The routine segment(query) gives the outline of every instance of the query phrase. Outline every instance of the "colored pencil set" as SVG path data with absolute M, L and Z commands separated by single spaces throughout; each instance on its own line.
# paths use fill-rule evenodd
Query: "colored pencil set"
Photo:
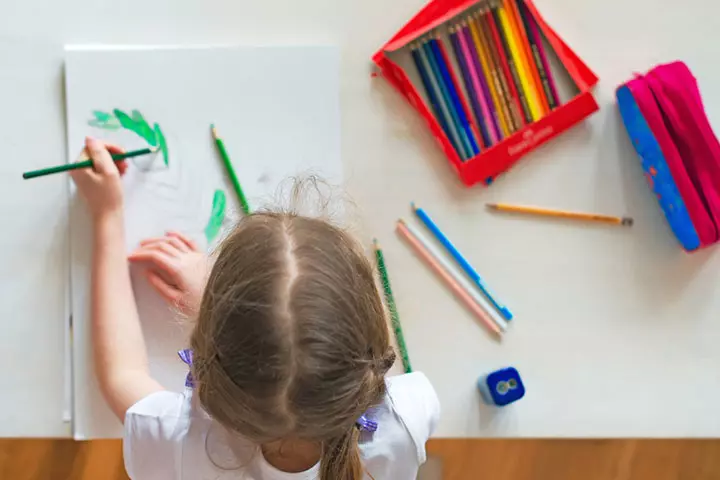
M 446 259 L 442 252 L 418 229 L 403 220 L 399 220 L 397 224 L 397 232 L 402 236 L 415 252 L 482 323 L 491 332 L 497 336 L 501 336 L 507 329 L 508 323 L 513 317 L 509 309 L 498 300 L 477 272 L 431 218 L 426 211 L 412 203 L 412 209 L 419 220 L 455 262 L 456 266 Z
M 470 159 L 526 126 L 542 118 L 561 105 L 548 60 L 539 26 L 523 0 L 488 0 L 475 10 L 463 13 L 448 25 L 446 39 L 436 30 L 410 45 L 411 54 L 436 119 L 463 161 Z M 460 73 L 455 71 L 453 57 Z

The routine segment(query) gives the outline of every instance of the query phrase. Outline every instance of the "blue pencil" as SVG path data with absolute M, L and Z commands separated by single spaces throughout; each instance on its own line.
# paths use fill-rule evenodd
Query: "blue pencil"
M 471 148 L 463 125 L 459 118 L 457 110 L 454 106 L 448 90 L 445 84 L 430 41 L 423 45 L 432 72 L 435 77 L 443 99 L 448 108 L 451 121 L 457 130 L 458 134 L 458 138 L 461 148 L 460 153 L 461 159 L 468 159 L 471 155 Z
M 470 70 L 466 62 L 458 37 L 458 33 L 453 28 L 450 32 L 450 37 L 454 52 L 457 58 L 470 101 L 478 123 L 483 145 L 487 147 L 491 145 L 486 123 L 482 113 L 482 109 L 479 103 L 477 93 L 471 79 Z
M 418 207 L 412 202 L 412 207 L 415 213 L 421 221 L 451 255 L 467 275 L 478 287 L 491 303 L 506 320 L 511 320 L 513 316 L 509 309 L 498 301 L 479 275 L 475 270 L 433 221 L 423 209 Z
M 451 141 L 455 147 L 461 158 L 466 158 L 465 152 L 461 142 L 459 133 L 455 124 L 449 108 L 445 100 L 440 86 L 431 62 L 431 57 L 426 50 L 425 45 L 416 50 L 432 87 L 435 91 L 435 95 L 445 119 L 446 124 L 450 133 Z
M 448 137 L 456 150 L 458 146 L 454 144 L 450 131 L 446 122 L 438 101 L 435 90 L 432 87 L 429 77 L 422 64 L 417 46 L 411 46 L 411 53 L 417 69 L 420 75 L 423 85 L 428 96 L 436 118 L 440 124 L 441 127 Z
M 459 96 L 460 95 L 450 72 L 451 67 L 445 60 L 439 44 L 439 40 L 435 38 L 431 38 L 429 42 L 442 77 L 448 91 L 451 100 L 468 143 L 467 147 L 469 152 L 474 156 L 478 154 L 479 150 L 476 142 L 468 119 Z

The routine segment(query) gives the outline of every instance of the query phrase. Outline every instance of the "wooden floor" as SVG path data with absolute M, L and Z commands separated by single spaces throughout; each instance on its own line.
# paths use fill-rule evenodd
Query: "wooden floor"
M 720 480 L 720 440 L 697 441 L 693 440 L 642 441 L 628 440 L 592 441 L 588 440 L 433 440 L 427 445 L 430 459 L 422 478 L 426 480 L 463 480 L 468 479 L 511 480 Z M 121 445 L 119 441 L 74 442 L 67 440 L 0 440 L 0 480 L 127 480 L 123 469 Z

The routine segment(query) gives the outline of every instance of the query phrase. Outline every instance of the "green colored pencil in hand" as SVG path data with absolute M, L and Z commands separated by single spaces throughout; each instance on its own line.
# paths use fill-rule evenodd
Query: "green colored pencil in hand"
M 23 179 L 30 179 L 58 173 L 84 168 L 93 168 L 93 160 L 87 160 L 79 162 L 60 165 L 23 173 Z M 113 161 L 118 162 L 130 158 L 155 153 L 158 149 L 154 147 L 144 149 L 111 155 Z

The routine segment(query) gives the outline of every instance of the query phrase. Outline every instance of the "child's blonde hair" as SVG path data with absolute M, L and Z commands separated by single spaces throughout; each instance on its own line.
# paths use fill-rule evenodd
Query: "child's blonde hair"
M 385 394 L 385 375 L 394 362 L 384 310 L 371 265 L 359 246 L 346 232 L 323 221 L 290 214 L 257 213 L 245 218 L 221 246 L 217 260 L 210 275 L 191 342 L 194 353 L 193 374 L 200 404 L 221 424 L 259 444 L 292 438 L 316 441 L 322 445 L 321 480 L 359 480 L 363 474 L 355 422 L 367 409 L 381 402 Z

